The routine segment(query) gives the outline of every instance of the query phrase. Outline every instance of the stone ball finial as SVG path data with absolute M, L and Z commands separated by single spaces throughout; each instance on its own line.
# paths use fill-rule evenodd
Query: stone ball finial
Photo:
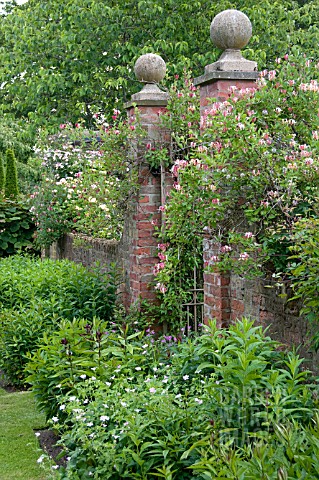
M 137 78 L 140 82 L 149 83 L 159 83 L 164 77 L 166 73 L 166 64 L 162 57 L 155 54 L 150 53 L 140 56 L 135 64 L 134 69 L 135 74 Z
M 217 48 L 224 50 L 232 49 L 239 50 L 245 47 L 251 38 L 252 32 L 252 26 L 248 17 L 243 13 L 234 9 L 228 9 L 216 15 L 211 23 L 210 32 L 211 39 Z

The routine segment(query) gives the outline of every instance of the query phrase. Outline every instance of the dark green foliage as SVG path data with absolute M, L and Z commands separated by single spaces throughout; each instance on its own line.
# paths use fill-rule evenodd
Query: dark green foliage
M 28 209 L 22 202 L 18 201 L 0 199 L 0 257 L 4 257 L 15 254 L 19 251 L 27 251 L 31 253 L 37 253 L 38 251 L 34 248 L 33 239 L 33 235 L 35 231 L 35 225 L 32 220 L 32 216 Z
M 296 223 L 294 231 L 293 244 L 290 248 L 290 253 L 292 254 L 289 258 L 290 262 L 289 267 L 289 272 L 294 295 L 291 300 L 300 299 L 303 303 L 301 313 L 305 315 L 310 322 L 309 331 L 314 334 L 313 341 L 313 347 L 317 352 L 319 349 L 319 333 L 318 329 L 319 315 L 319 225 L 319 221 L 318 217 L 319 209 L 318 203 L 316 206 L 316 218 L 300 218 L 300 221 Z
M 24 120 L 16 121 L 10 116 L 1 115 L 0 122 L 0 153 L 5 154 L 7 149 L 11 149 L 13 150 L 17 161 L 26 164 L 33 152 L 33 148 L 36 131 L 33 125 L 29 122 Z
M 82 381 L 81 375 L 89 377 L 97 377 L 106 379 L 112 374 L 113 366 L 108 367 L 106 363 L 111 345 L 115 349 L 120 347 L 118 335 L 112 335 L 109 339 L 107 332 L 108 328 L 107 323 L 96 319 L 92 321 L 75 319 L 71 321 L 62 321 L 58 330 L 51 336 L 49 329 L 43 337 L 41 346 L 37 352 L 29 350 L 28 357 L 30 361 L 25 370 L 30 374 L 25 380 L 31 385 L 39 406 L 48 419 L 57 414 L 59 409 L 58 395 L 72 391 L 76 388 L 76 384 Z
M 195 76 L 203 73 L 204 66 L 215 61 L 220 53 L 211 43 L 209 33 L 210 23 L 215 15 L 226 9 L 237 8 L 249 16 L 253 25 L 253 36 L 244 53 L 246 57 L 258 61 L 260 70 L 271 65 L 276 57 L 289 53 L 294 48 L 301 48 L 310 56 L 315 55 L 318 42 L 318 2 L 314 0 L 303 5 L 293 0 L 283 0 L 279 2 L 247 0 L 210 2 L 203 0 L 188 2 L 181 0 L 104 1 L 74 0 L 68 3 L 57 0 L 30 0 L 21 7 L 16 7 L 11 14 L 2 19 L 1 26 L 2 48 L 0 54 L 0 81 L 3 85 L 0 96 L 4 111 L 18 118 L 24 117 L 32 119 L 33 123 L 54 125 L 68 121 L 75 122 L 88 113 L 88 105 L 99 105 L 104 111 L 111 111 L 114 105 L 114 99 L 127 100 L 139 87 L 133 79 L 131 71 L 135 61 L 141 54 L 151 52 L 161 54 L 168 65 L 168 75 L 181 74 L 184 68 L 191 68 Z
M 41 177 L 40 169 L 35 166 L 30 166 L 29 164 L 25 164 L 20 162 L 17 162 L 18 181 L 20 193 L 24 195 L 29 196 L 34 189 L 36 185 L 40 183 Z
M 18 196 L 19 192 L 18 185 L 18 181 L 16 163 L 14 152 L 11 148 L 6 151 L 6 164 L 5 187 L 5 197 L 8 199 L 14 199 Z

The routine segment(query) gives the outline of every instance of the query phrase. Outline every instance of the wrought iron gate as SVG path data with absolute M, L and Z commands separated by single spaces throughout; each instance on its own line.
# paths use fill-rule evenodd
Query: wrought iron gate
M 202 268 L 194 267 L 193 274 L 193 288 L 189 290 L 190 296 L 191 297 L 189 302 L 182 304 L 183 316 L 183 321 L 185 321 L 184 319 L 186 316 L 186 333 L 188 334 L 191 332 L 198 332 L 199 328 L 203 322 L 204 312 L 204 299 L 203 276 L 203 272 Z

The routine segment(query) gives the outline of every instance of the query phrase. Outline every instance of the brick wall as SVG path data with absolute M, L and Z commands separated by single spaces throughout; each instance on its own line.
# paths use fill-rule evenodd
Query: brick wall
M 80 263 L 87 267 L 92 267 L 98 263 L 100 266 L 102 272 L 106 272 L 110 270 L 112 264 L 118 263 L 120 252 L 120 242 L 102 239 L 98 239 L 83 235 L 79 235 L 67 234 L 52 245 L 46 255 L 54 259 L 68 259 L 76 263 Z
M 134 121 L 137 106 L 140 124 L 145 130 L 145 138 L 141 145 L 132 149 L 132 155 L 136 155 L 139 171 L 138 178 L 139 190 L 135 197 L 130 200 L 124 223 L 124 229 L 121 241 L 117 242 L 91 238 L 84 236 L 65 235 L 60 241 L 51 246 L 46 255 L 56 259 L 67 258 L 89 267 L 99 262 L 103 271 L 107 271 L 114 262 L 116 266 L 121 284 L 119 290 L 121 300 L 127 309 L 133 304 L 142 300 L 150 301 L 154 303 L 158 302 L 154 285 L 154 278 L 153 270 L 158 261 L 157 239 L 154 235 L 156 225 L 160 226 L 162 221 L 162 215 L 159 208 L 166 200 L 173 183 L 172 175 L 167 171 L 153 172 L 143 158 L 147 149 L 147 143 L 168 142 L 168 133 L 159 128 L 160 114 L 164 111 L 167 100 L 165 93 L 163 99 L 149 100 L 136 100 L 127 106 L 128 121 Z M 162 94 L 156 92 L 158 98 Z
M 139 182 L 140 184 L 140 190 L 138 196 L 135 201 L 135 205 L 125 224 L 130 226 L 124 229 L 124 239 L 128 245 L 128 249 L 124 254 L 126 261 L 127 268 L 126 273 L 127 282 L 126 287 L 127 295 L 125 301 L 127 307 L 132 303 L 136 303 L 140 299 L 155 301 L 155 293 L 154 289 L 150 287 L 150 283 L 154 280 L 153 269 L 158 260 L 157 253 L 157 240 L 154 236 L 154 222 L 160 223 L 160 216 L 159 207 L 161 204 L 161 187 L 160 176 L 153 176 L 148 166 L 144 165 L 140 168 Z
M 302 305 L 300 301 L 290 301 L 291 296 L 291 292 L 289 288 L 285 291 L 275 285 L 275 282 L 271 279 L 260 278 L 248 280 L 233 274 L 230 281 L 231 319 L 234 321 L 244 315 L 254 319 L 258 325 L 269 328 L 269 334 L 273 339 L 290 346 L 298 346 L 300 356 L 307 358 L 309 367 L 314 371 L 318 371 L 319 354 L 314 354 L 311 350 L 309 344 L 309 339 L 312 333 L 311 326 L 308 321 L 299 314 L 300 309 Z
M 219 327 L 223 327 L 228 325 L 231 317 L 229 285 L 230 287 L 230 276 L 216 272 L 208 272 L 204 268 L 204 277 L 203 281 L 204 291 L 204 321 L 207 323 L 209 319 L 215 318 Z M 203 256 L 204 266 L 208 265 L 211 257 L 219 254 L 219 245 L 216 245 L 208 239 L 205 239 L 203 243 Z
M 112 262 L 116 262 L 122 280 L 121 289 L 122 301 L 128 307 L 133 303 L 143 299 L 156 302 L 155 289 L 151 285 L 154 279 L 153 268 L 158 262 L 157 240 L 154 234 L 154 223 L 160 225 L 163 219 L 159 210 L 160 205 L 165 203 L 173 180 L 169 172 L 162 171 L 160 176 L 154 173 L 143 159 L 143 153 L 147 142 L 167 141 L 167 133 L 160 130 L 158 124 L 160 114 L 165 110 L 166 100 L 161 98 L 161 92 L 156 91 L 154 100 L 140 96 L 127 106 L 128 118 L 133 120 L 135 115 L 135 106 L 138 106 L 140 122 L 145 130 L 145 144 L 138 153 L 140 159 L 139 176 L 140 191 L 131 202 L 126 218 L 123 236 L 119 243 L 81 237 L 82 245 L 70 234 L 50 249 L 50 256 L 56 258 L 67 258 L 89 266 L 99 261 L 103 269 L 107 270 Z M 307 342 L 307 322 L 299 316 L 299 305 L 279 296 L 279 292 L 273 284 L 269 289 L 269 281 L 265 279 L 249 280 L 233 274 L 226 275 L 217 271 L 204 274 L 204 318 L 206 322 L 212 318 L 216 318 L 219 326 L 224 327 L 244 315 L 256 320 L 258 324 L 269 327 L 269 331 L 276 340 L 289 344 L 303 344 L 301 354 L 307 356 L 311 362 L 313 368 L 318 358 L 309 353 Z M 239 89 L 251 88 L 255 86 L 256 72 L 222 72 L 216 71 L 207 73 L 194 82 L 200 86 L 200 95 L 201 113 L 203 117 L 212 97 L 222 101 L 229 96 L 229 87 L 235 86 Z M 209 239 L 205 239 L 203 247 L 204 264 L 213 256 L 218 254 L 219 246 L 212 243 Z
M 295 301 L 291 301 L 291 292 L 288 287 L 285 291 L 276 286 L 276 282 L 271 278 L 258 278 L 248 279 L 235 274 L 225 275 L 218 272 L 204 273 L 204 320 L 206 324 L 210 319 L 216 318 L 218 326 L 223 327 L 245 316 L 254 320 L 257 324 L 268 328 L 270 336 L 277 341 L 290 346 L 298 346 L 300 355 L 308 359 L 309 367 L 314 371 L 318 371 L 319 353 L 315 354 L 310 350 L 309 341 L 311 334 L 311 325 L 299 313 L 302 303 Z M 219 246 L 205 238 L 203 248 L 204 262 L 208 263 L 210 258 L 218 253 Z

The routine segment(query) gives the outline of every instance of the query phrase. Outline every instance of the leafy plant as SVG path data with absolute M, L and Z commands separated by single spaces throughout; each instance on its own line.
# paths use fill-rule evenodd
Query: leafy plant
M 47 337 L 60 328 L 60 323 L 67 319 L 80 318 L 86 315 L 86 323 L 91 321 L 98 313 L 104 320 L 109 320 L 112 313 L 115 289 L 111 275 L 106 279 L 100 278 L 97 272 L 89 272 L 83 267 L 67 262 L 40 261 L 35 259 L 24 257 L 11 257 L 0 262 L 0 266 L 3 290 L 0 296 L 0 304 L 2 308 L 0 315 L 1 330 L 0 335 L 0 365 L 10 382 L 14 384 L 24 384 L 26 375 L 24 369 L 27 362 L 27 358 L 35 352 L 43 342 L 42 336 Z
M 7 380 L 12 384 L 17 385 L 23 385 L 25 382 L 25 374 L 24 369 L 28 360 L 27 355 L 35 352 L 41 343 L 44 332 L 51 332 L 57 329 L 59 324 L 60 318 L 56 315 L 52 315 L 51 308 L 47 308 L 49 301 L 42 300 L 41 305 L 35 300 L 28 308 L 24 308 L 21 304 L 19 309 L 3 309 L 0 314 L 0 325 L 1 329 L 0 338 L 0 351 L 1 357 L 0 362 L 0 366 L 5 375 Z
M 101 365 L 101 358 L 107 338 L 105 334 L 107 324 L 94 318 L 91 324 L 85 319 L 69 321 L 62 321 L 59 329 L 52 335 L 50 331 L 46 331 L 42 339 L 40 349 L 36 352 L 30 350 L 28 354 L 29 362 L 25 370 L 29 373 L 25 381 L 31 384 L 40 409 L 45 412 L 47 419 L 57 414 L 59 409 L 57 396 L 74 390 L 76 382 L 81 382 L 83 378 L 104 374 Z
M 318 475 L 318 463 L 317 459 L 318 447 L 318 412 L 316 412 L 312 424 L 305 426 L 296 421 L 286 423 L 275 426 L 273 435 L 257 441 L 248 448 L 241 451 L 235 451 L 231 445 L 221 446 L 213 444 L 209 450 L 205 452 L 201 460 L 192 466 L 194 473 L 208 480 L 222 477 L 227 474 L 226 478 L 252 479 L 273 479 L 306 478 L 310 480 L 315 480 Z
M 0 257 L 9 256 L 21 251 L 27 251 L 31 253 L 37 253 L 33 240 L 33 236 L 36 228 L 29 210 L 25 205 L 23 201 L 0 199 Z
M 250 0 L 239 0 L 235 4 L 227 0 L 216 3 L 199 0 L 192 2 L 173 0 L 148 2 L 120 1 L 105 8 L 105 2 L 100 0 L 90 3 L 86 0 L 75 0 L 70 4 L 63 4 L 56 0 L 47 0 L 44 6 L 34 1 L 15 8 L 1 19 L 1 37 L 3 41 L 0 76 L 3 110 L 16 118 L 25 118 L 32 121 L 32 127 L 47 124 L 52 126 L 69 121 L 74 123 L 84 116 L 91 120 L 88 105 L 100 105 L 102 110 L 111 112 L 115 102 L 120 104 L 139 88 L 131 80 L 130 69 L 140 54 L 149 52 L 160 53 L 167 62 L 169 75 L 181 74 L 185 67 L 193 69 L 195 75 L 201 75 L 205 65 L 215 62 L 219 53 L 209 40 L 209 28 L 212 18 L 223 10 L 235 7 L 248 15 L 253 23 L 253 36 L 245 52 L 245 56 L 258 62 L 260 70 L 274 62 L 276 57 L 296 47 L 302 48 L 309 56 L 315 56 L 318 39 L 318 6 L 316 0 L 308 1 L 303 5 L 294 0 L 285 0 L 275 3 L 268 0 L 258 4 Z M 127 27 L 131 33 L 127 37 Z
M 122 235 L 125 214 L 130 206 L 130 200 L 138 189 L 138 173 L 140 161 L 140 143 L 144 133 L 133 120 L 128 123 L 122 120 L 118 110 L 114 108 L 113 125 L 109 125 L 104 115 L 99 112 L 94 113 L 97 130 L 91 131 L 78 124 L 74 130 L 70 125 L 63 124 L 59 135 L 53 138 L 50 145 L 46 139 L 37 152 L 37 156 L 29 165 L 37 167 L 40 161 L 43 179 L 30 196 L 31 209 L 37 226 L 36 241 L 38 245 L 47 246 L 67 232 L 71 231 L 102 238 L 118 240 Z
M 252 472 L 260 451 L 267 449 L 267 455 L 276 450 L 282 452 L 273 468 L 266 457 L 263 461 L 266 469 L 277 472 L 281 468 L 296 471 L 312 459 L 297 460 L 303 442 L 297 442 L 293 457 L 289 449 L 289 440 L 282 440 L 282 433 L 292 425 L 308 438 L 309 446 L 316 436 L 309 437 L 313 415 L 317 411 L 316 384 L 309 372 L 302 370 L 302 360 L 292 352 L 283 352 L 262 330 L 246 319 L 227 329 L 218 330 L 213 323 L 200 337 L 186 337 L 182 331 L 179 337 L 165 336 L 155 341 L 149 330 L 127 336 L 126 331 L 103 333 L 101 347 L 96 340 L 97 324 L 85 325 L 83 320 L 66 324 L 46 342 L 33 357 L 28 365 L 29 377 L 42 407 L 48 415 L 54 414 L 50 422 L 62 433 L 61 444 L 65 447 L 69 460 L 65 471 L 61 471 L 61 479 L 92 477 L 107 479 L 135 478 L 144 479 L 151 477 L 189 480 L 198 476 L 205 478 L 236 478 L 235 472 Z M 304 450 L 310 453 L 310 446 Z
M 295 226 L 293 239 L 294 243 L 290 248 L 290 262 L 289 271 L 292 284 L 293 294 L 291 300 L 301 299 L 303 305 L 301 311 L 310 320 L 309 331 L 313 337 L 313 346 L 315 350 L 319 350 L 319 335 L 317 331 L 319 316 L 318 282 L 319 264 L 319 245 L 318 226 L 319 220 L 316 218 L 300 218 Z
M 115 299 L 115 293 L 114 276 L 111 272 L 103 276 L 97 266 L 95 270 L 89 271 L 82 266 L 66 260 L 58 261 L 47 259 L 43 260 L 26 256 L 16 256 L 0 260 L 0 307 L 5 308 L 15 308 L 22 303 L 25 309 L 35 301 L 40 302 L 44 300 L 50 300 L 46 305 L 52 315 L 57 315 L 67 319 L 86 317 L 88 319 L 98 316 L 103 319 L 110 319 Z
M 26 165 L 33 152 L 33 147 L 35 140 L 36 128 L 26 119 L 18 120 L 12 116 L 7 116 L 2 112 L 0 123 L 0 151 L 3 156 L 5 156 L 7 150 L 12 149 L 16 158 L 18 163 L 22 163 Z
M 61 238 L 63 234 L 72 231 L 74 225 L 66 206 L 67 198 L 69 194 L 63 186 L 50 183 L 48 178 L 45 185 L 42 185 L 40 189 L 36 184 L 34 192 L 35 193 L 31 194 L 32 204 L 30 208 L 36 227 L 36 229 L 34 237 L 36 245 L 40 248 L 49 247 L 54 242 Z
M 176 326 L 180 320 L 180 308 L 176 310 L 171 306 L 184 304 L 195 267 L 201 267 L 203 255 L 201 244 L 204 237 L 213 252 L 205 260 L 203 267 L 207 273 L 217 271 L 238 273 L 252 276 L 278 273 L 287 278 L 289 250 L 294 241 L 294 226 L 301 217 L 315 217 L 318 193 L 318 104 L 317 63 L 302 56 L 295 48 L 291 54 L 277 59 L 277 70 L 263 71 L 255 89 L 240 90 L 230 87 L 228 98 L 224 101 L 213 100 L 202 115 L 200 126 L 196 119 L 196 93 L 192 84 L 187 77 L 184 89 L 174 90 L 167 114 L 161 116 L 162 124 L 171 126 L 175 147 L 171 152 L 171 170 L 175 181 L 167 202 L 160 207 L 165 217 L 164 228 L 158 229 L 159 241 L 159 263 L 154 267 L 155 285 L 161 299 L 161 318 L 172 315 Z M 313 109 L 305 109 L 307 97 L 312 104 Z
M 302 361 L 294 352 L 289 352 L 284 355 L 275 349 L 276 345 L 269 337 L 265 337 L 260 327 L 253 327 L 251 323 L 244 319 L 230 328 L 230 332 L 225 334 L 216 330 L 212 339 L 204 338 L 201 354 L 210 353 L 214 347 L 213 362 L 205 362 L 198 366 L 198 372 L 207 368 L 212 369 L 214 373 L 208 382 L 207 391 L 218 413 L 218 418 L 223 420 L 218 429 L 219 440 L 225 444 L 230 437 L 233 445 L 243 446 L 248 444 L 256 438 L 262 438 L 264 432 L 272 431 L 273 425 L 292 418 L 306 423 L 311 419 L 313 400 L 307 382 L 310 372 L 300 370 Z
M 35 186 L 40 183 L 41 179 L 41 171 L 39 167 L 32 164 L 32 166 L 21 162 L 17 162 L 18 181 L 20 192 L 25 198 L 29 198 L 30 192 L 34 191 Z

